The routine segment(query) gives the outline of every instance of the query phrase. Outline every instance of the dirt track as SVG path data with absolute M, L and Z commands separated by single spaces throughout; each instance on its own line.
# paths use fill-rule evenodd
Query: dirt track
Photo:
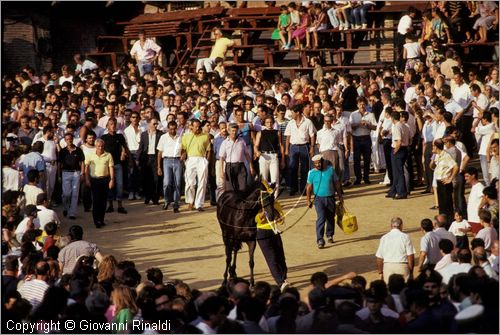
M 194 288 L 203 289 L 213 289 L 220 285 L 225 264 L 224 249 L 214 207 L 208 207 L 205 212 L 187 212 L 187 206 L 181 206 L 181 213 L 175 215 L 170 208 L 166 213 L 160 206 L 144 205 L 142 201 L 137 200 L 131 201 L 125 200 L 124 204 L 129 213 L 125 215 L 116 213 L 106 214 L 107 226 L 98 230 L 92 225 L 91 213 L 84 213 L 81 205 L 77 221 L 64 220 L 63 229 L 65 233 L 71 224 L 81 224 L 84 228 L 84 239 L 95 242 L 104 254 L 113 254 L 119 260 L 134 260 L 145 280 L 144 271 L 150 267 L 159 267 L 168 279 L 177 278 L 185 281 Z M 336 227 L 334 245 L 327 244 L 325 249 L 317 250 L 315 238 L 315 211 L 306 207 L 305 198 L 283 196 L 280 200 L 287 215 L 286 219 L 287 229 L 282 235 L 289 270 L 288 275 L 290 283 L 300 289 L 302 294 L 306 294 L 311 274 L 317 271 L 324 271 L 331 277 L 353 271 L 364 276 L 368 281 L 378 279 L 374 256 L 381 236 L 388 231 L 390 218 L 397 215 L 403 219 L 405 232 L 410 233 L 415 248 L 419 253 L 419 242 L 422 235 L 419 227 L 420 219 L 433 217 L 438 211 L 428 209 L 434 204 L 432 195 L 422 195 L 419 190 L 415 192 L 406 200 L 396 200 L 384 198 L 386 187 L 377 183 L 383 178 L 380 174 L 371 176 L 372 184 L 367 186 L 363 185 L 348 188 L 345 195 L 346 207 L 358 217 L 359 230 L 351 235 L 346 235 Z M 255 264 L 256 280 L 273 281 L 261 252 L 257 246 Z M 237 271 L 238 275 L 248 278 L 248 256 L 244 245 L 243 251 L 239 253 Z M 60 217 L 62 208 L 58 207 Z

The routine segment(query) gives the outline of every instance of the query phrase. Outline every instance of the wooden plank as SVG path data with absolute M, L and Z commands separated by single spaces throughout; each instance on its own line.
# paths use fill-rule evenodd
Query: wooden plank
M 216 6 L 218 7 L 204 8 L 205 9 L 188 10 L 169 12 L 149 14 L 143 14 L 136 17 L 127 22 L 118 22 L 117 24 L 121 25 L 136 24 L 140 24 L 157 22 L 174 21 L 182 21 L 199 19 L 203 17 L 212 16 L 219 16 L 223 13 L 225 9 L 221 6 Z
M 251 16 L 260 15 L 260 16 L 273 14 L 278 15 L 280 14 L 280 8 L 278 7 L 266 7 L 258 8 L 260 7 L 256 7 L 252 8 L 236 8 L 227 10 L 226 15 L 229 16 Z

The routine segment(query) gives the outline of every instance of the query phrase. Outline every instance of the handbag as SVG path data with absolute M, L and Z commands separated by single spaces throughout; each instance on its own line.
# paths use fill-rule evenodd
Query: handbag
M 345 234 L 351 234 L 357 231 L 358 229 L 357 219 L 355 215 L 352 214 L 348 211 L 343 203 L 338 202 L 335 217 L 335 222 L 339 227 Z

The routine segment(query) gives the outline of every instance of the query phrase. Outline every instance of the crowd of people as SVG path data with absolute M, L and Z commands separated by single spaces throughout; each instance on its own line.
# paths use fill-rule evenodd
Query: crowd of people
M 359 74 L 314 72 L 313 76 L 266 78 L 257 67 L 242 76 L 224 67 L 222 60 L 231 42 L 214 28 L 215 43 L 210 57 L 199 61 L 193 74 L 187 66 L 176 72 L 153 64 L 162 48 L 142 33 L 131 51 L 131 59 L 117 71 L 101 67 L 81 55 L 75 55 L 76 69 L 64 64 L 60 71 L 37 73 L 28 65 L 15 75 L 2 77 L 2 299 L 3 331 L 15 332 L 5 320 L 25 321 L 41 324 L 65 320 L 94 320 L 121 332 L 136 320 L 151 331 L 153 322 L 170 320 L 170 331 L 211 333 L 378 332 L 498 332 L 498 154 L 499 68 L 494 65 L 486 71 L 466 66 L 455 49 L 446 47 L 443 43 L 474 38 L 476 32 L 483 43 L 491 30 L 498 29 L 498 7 L 492 2 L 433 2 L 429 12 L 424 12 L 421 31 L 413 23 L 419 12 L 411 7 L 400 20 L 396 40 L 399 51 L 396 66 L 379 71 L 368 70 Z M 126 216 L 125 200 L 136 200 L 184 215 L 193 210 L 204 211 L 207 196 L 214 207 L 220 195 L 227 190 L 243 191 L 257 175 L 272 184 L 276 195 L 287 189 L 289 196 L 307 194 L 307 206 L 317 206 L 317 246 L 323 249 L 325 228 L 328 243 L 333 243 L 333 193 L 340 195 L 351 187 L 372 183 L 372 173 L 383 173 L 389 199 L 408 199 L 420 186 L 438 213 L 434 221 L 426 219 L 420 224 L 424 233 L 417 256 L 399 218 L 391 220 L 391 231 L 382 237 L 376 256 L 380 279 L 367 284 L 364 278 L 351 273 L 329 281 L 324 272 L 312 275 L 309 297 L 301 297 L 295 288 L 283 288 L 259 281 L 252 289 L 244 279 L 236 278 L 218 292 L 200 292 L 177 280 L 165 282 L 159 269 L 148 269 L 145 281 L 131 261 L 118 262 L 112 255 L 102 255 L 94 243 L 83 240 L 83 228 L 73 224 L 67 236 L 60 236 L 57 206 L 69 221 L 90 211 L 96 230 L 106 225 L 105 214 L 116 211 Z M 297 8 L 294 2 L 283 9 L 276 35 L 288 49 L 293 37 L 298 48 L 303 37 L 317 46 L 317 32 L 330 21 L 333 26 L 364 28 L 371 1 L 340 1 Z M 315 12 L 314 27 L 293 26 L 297 16 L 300 24 L 311 21 L 308 11 Z M 471 186 L 467 200 L 464 187 Z M 75 332 L 91 331 L 80 326 Z

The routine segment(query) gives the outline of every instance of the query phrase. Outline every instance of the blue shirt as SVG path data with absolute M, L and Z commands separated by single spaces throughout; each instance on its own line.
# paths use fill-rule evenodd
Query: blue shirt
M 40 172 L 46 171 L 45 170 L 45 162 L 41 154 L 37 152 L 31 152 L 27 154 L 20 160 L 19 165 L 19 169 L 23 171 L 24 178 L 23 183 L 23 185 L 27 183 L 28 183 L 27 175 L 30 170 L 34 169 Z
M 309 171 L 307 179 L 307 184 L 312 184 L 313 188 L 313 192 L 316 196 L 323 197 L 333 196 L 335 193 L 334 184 L 338 179 L 336 175 L 332 166 L 328 166 L 325 170 L 319 170 L 315 168 Z
M 220 159 L 219 155 L 221 143 L 228 137 L 218 136 L 214 138 L 213 142 L 213 146 L 215 153 L 216 160 L 218 160 Z

